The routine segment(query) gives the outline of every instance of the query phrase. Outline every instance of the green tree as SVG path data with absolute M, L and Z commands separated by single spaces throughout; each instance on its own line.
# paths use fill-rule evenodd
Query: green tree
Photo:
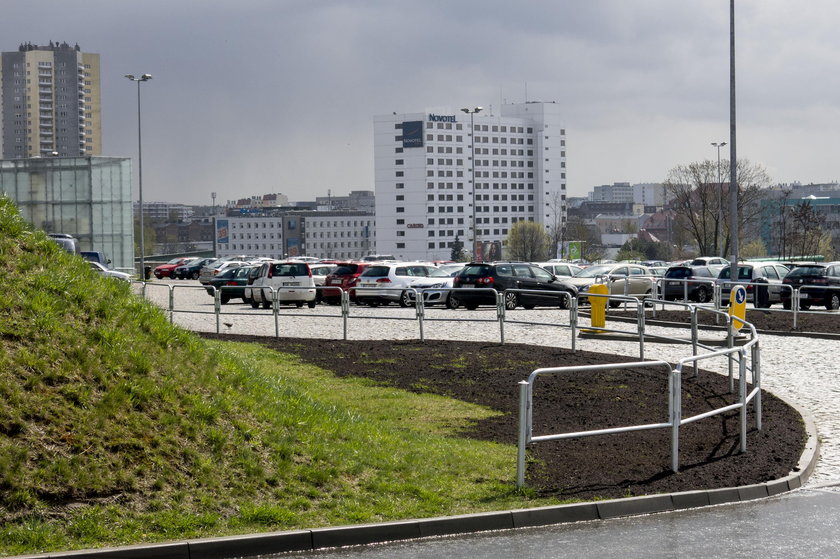
M 470 258 L 464 252 L 464 243 L 461 241 L 457 235 L 451 247 L 451 252 L 450 259 L 456 262 L 461 262 L 466 261 Z
M 519 221 L 510 230 L 506 242 L 507 253 L 510 259 L 536 262 L 546 260 L 547 249 L 549 242 L 549 236 L 541 225 L 532 221 Z

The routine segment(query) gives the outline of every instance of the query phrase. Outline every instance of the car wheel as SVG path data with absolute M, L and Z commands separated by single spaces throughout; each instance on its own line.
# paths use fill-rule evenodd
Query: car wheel
M 191 279 L 196 280 L 198 280 L 200 276 L 200 272 L 196 271 L 197 272 L 193 272 L 191 276 Z
M 809 310 L 811 305 L 809 304 L 811 303 L 800 303 L 800 309 L 803 310 Z
M 407 307 L 412 305 L 412 300 L 410 299 L 409 292 L 407 291 L 403 291 L 400 296 L 399 301 L 399 305 L 402 307 Z
M 154 274 L 157 279 L 162 279 L 162 275 L 160 273 L 156 273 Z
M 621 301 L 617 301 L 609 300 L 609 302 L 608 303 L 610 308 L 616 308 L 620 307 L 622 302 Z
M 840 294 L 836 293 L 832 293 L 827 300 L 826 305 L 827 310 L 835 310 L 840 309 Z
M 523 308 L 527 310 L 533 310 L 535 307 L 535 305 L 530 304 L 528 305 L 523 305 Z
M 560 298 L 559 307 L 561 309 L 565 309 L 569 308 L 569 299 L 566 297 L 562 297 Z M 569 293 L 570 297 L 574 297 L 574 295 Z
M 263 309 L 270 309 L 272 305 L 271 302 L 272 301 L 263 301 L 262 304 Z
M 299 301 L 300 302 L 296 302 L 295 304 L 297 308 L 302 308 L 303 306 L 303 302 Z
M 696 302 L 701 303 L 706 303 L 709 299 L 709 295 L 707 290 L 704 286 L 697 289 L 696 298 Z
M 227 304 L 230 300 L 230 296 L 228 295 L 220 295 L 220 300 L 221 304 Z
M 514 310 L 518 305 L 518 297 L 516 293 L 509 292 L 505 292 L 504 297 L 504 305 L 507 310 Z
M 309 309 L 315 308 L 316 306 L 317 301 L 309 301 L 307 304 Z
M 260 304 L 260 303 L 253 299 L 251 299 L 250 302 L 251 307 L 254 309 L 255 309 L 259 308 Z
M 782 303 L 783 309 L 788 310 L 790 310 L 792 305 L 791 304 L 791 300 L 787 299 L 788 300 L 783 300 Z
M 478 306 L 478 305 L 472 303 L 468 303 L 464 306 L 469 310 L 476 310 Z
M 460 300 L 451 293 L 446 300 L 446 307 L 452 310 L 457 310 L 461 305 Z

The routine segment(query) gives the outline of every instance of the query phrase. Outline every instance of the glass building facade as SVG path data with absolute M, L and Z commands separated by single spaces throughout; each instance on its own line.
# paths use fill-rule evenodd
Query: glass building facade
M 50 233 L 68 233 L 79 239 L 81 250 L 103 251 L 111 261 L 110 267 L 134 271 L 134 250 L 131 184 L 132 171 L 130 159 L 114 157 L 52 157 L 6 160 L 0 161 L 0 191 L 15 202 L 22 216 L 35 227 Z

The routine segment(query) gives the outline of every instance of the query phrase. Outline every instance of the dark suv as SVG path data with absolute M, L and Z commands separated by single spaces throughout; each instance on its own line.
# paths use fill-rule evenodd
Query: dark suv
M 705 303 L 711 300 L 714 289 L 714 281 L 717 276 L 717 271 L 708 266 L 700 265 L 688 265 L 686 266 L 672 266 L 667 270 L 661 283 L 662 287 L 662 297 L 666 300 L 682 300 L 687 293 L 689 300 L 701 303 Z
M 334 270 L 324 278 L 324 287 L 337 287 L 344 291 L 350 291 L 355 285 L 361 273 L 372 263 L 368 262 L 339 262 Z M 321 290 L 322 301 L 332 305 L 340 304 L 341 294 L 336 290 L 328 289 Z M 351 290 L 351 300 L 353 293 Z
M 791 287 L 791 289 L 783 289 L 781 293 L 782 306 L 786 309 L 791 309 L 792 289 L 800 289 L 800 307 L 805 310 L 809 309 L 812 305 L 823 305 L 830 310 L 836 310 L 840 308 L 840 262 L 798 265 L 792 269 L 783 280 L 783 284 Z
M 529 310 L 537 306 L 548 306 L 568 308 L 569 298 L 559 294 L 563 291 L 573 297 L 577 297 L 577 288 L 571 284 L 559 279 L 541 267 L 525 263 L 509 262 L 496 262 L 492 263 L 469 263 L 454 278 L 453 288 L 492 288 L 499 292 L 504 292 L 504 304 L 506 309 L 511 310 L 520 305 Z M 459 290 L 451 292 L 447 305 L 451 308 L 456 308 L 462 304 L 471 311 L 481 305 L 496 305 L 496 298 L 494 293 L 482 289 L 477 291 Z M 544 293 L 528 293 L 508 290 L 528 290 L 539 291 Z

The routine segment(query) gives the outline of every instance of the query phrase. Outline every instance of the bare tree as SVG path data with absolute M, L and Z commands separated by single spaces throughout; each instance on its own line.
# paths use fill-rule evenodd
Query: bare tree
M 537 262 L 545 260 L 549 240 L 549 236 L 541 225 L 532 221 L 520 221 L 511 227 L 507 239 L 506 247 L 510 258 L 514 260 Z
M 558 256 L 558 247 L 562 247 L 566 238 L 566 206 L 565 195 L 558 191 L 554 191 L 550 195 L 546 204 L 548 212 L 546 215 L 547 231 L 549 238 L 549 247 L 548 254 L 551 259 Z
M 717 181 L 717 162 L 708 160 L 675 167 L 670 171 L 664 185 L 672 197 L 671 206 L 680 218 L 674 222 L 675 226 L 682 226 L 697 245 L 701 254 L 712 255 L 722 253 L 727 254 L 731 245 L 729 196 L 729 184 L 719 185 Z M 757 218 L 760 213 L 759 199 L 761 189 L 769 185 L 769 178 L 763 167 L 751 164 L 747 159 L 738 160 L 737 169 L 739 240 L 755 235 L 757 231 Z M 725 168 L 730 164 L 721 160 L 721 166 Z M 724 221 L 720 222 L 721 213 Z
M 818 253 L 822 239 L 825 234 L 824 227 L 826 220 L 825 215 L 818 213 L 811 204 L 809 200 L 805 200 L 790 209 L 790 219 L 792 223 L 792 229 L 789 240 L 793 254 L 800 256 L 813 255 Z

